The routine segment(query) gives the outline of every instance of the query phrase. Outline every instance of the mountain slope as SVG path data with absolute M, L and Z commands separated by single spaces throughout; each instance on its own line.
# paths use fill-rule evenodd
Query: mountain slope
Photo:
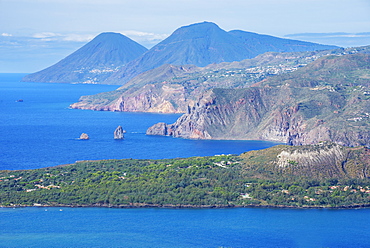
M 330 55 L 338 55 L 351 54 L 359 52 L 364 53 L 370 53 L 370 46 L 364 47 L 306 52 L 276 53 L 272 52 L 259 55 L 252 59 L 248 59 L 238 62 L 225 62 L 218 64 L 212 64 L 205 67 L 165 65 L 159 67 L 140 74 L 115 91 L 89 96 L 80 97 L 80 101 L 71 105 L 71 108 L 100 110 L 119 111 L 157 112 L 166 113 L 186 113 L 189 105 L 193 107 L 197 100 L 202 93 L 213 88 L 245 88 L 268 77 L 294 71 L 323 56 Z
M 329 56 L 321 58 L 305 67 L 301 68 L 294 72 L 269 78 L 249 88 L 243 89 L 213 89 L 205 93 L 191 109 L 174 123 L 170 125 L 159 123 L 148 129 L 147 134 L 171 135 L 175 137 L 202 139 L 253 139 L 277 141 L 288 143 L 293 145 L 314 144 L 321 141 L 330 141 L 349 146 L 364 145 L 370 146 L 370 55 L 364 54 L 353 54 L 341 56 Z
M 131 62 L 125 66 L 108 78 L 106 83 L 113 84 L 120 84 L 122 85 L 138 74 L 165 64 L 182 65 L 190 64 L 198 66 L 204 66 L 215 63 L 238 61 L 249 58 L 252 58 L 259 54 L 269 51 L 271 52 L 276 51 L 280 52 L 289 51 L 307 51 L 333 49 L 338 47 L 284 39 L 274 37 L 266 36 L 250 33 L 254 37 L 252 41 L 248 40 L 242 31 L 238 31 L 226 32 L 213 23 L 208 22 L 204 22 L 182 27 L 178 29 L 169 37 L 155 46 L 139 58 Z M 270 42 L 277 42 L 276 45 Z
M 41 71 L 25 76 L 21 81 L 38 82 L 67 83 L 99 83 L 104 80 L 120 67 L 142 55 L 147 49 L 123 35 L 116 33 L 102 33 L 97 36 L 91 41 L 76 51 L 59 62 Z
M 253 33 L 240 30 L 233 30 L 228 33 L 242 40 L 244 45 L 248 52 L 249 57 L 251 58 L 264 53 L 273 51 L 274 52 L 294 52 L 311 51 L 329 49 L 334 49 L 334 46 L 328 46 L 315 43 L 289 39 L 280 38 L 272 36 Z

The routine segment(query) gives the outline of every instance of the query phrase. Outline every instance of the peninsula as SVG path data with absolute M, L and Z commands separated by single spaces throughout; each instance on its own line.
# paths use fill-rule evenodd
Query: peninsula
M 326 207 L 370 207 L 370 150 L 365 147 L 350 148 L 324 142 L 317 145 L 305 146 L 292 146 L 280 145 L 267 149 L 247 152 L 240 155 L 219 155 L 208 157 L 200 157 L 154 160 L 137 160 L 133 159 L 119 160 L 83 161 L 68 165 L 33 170 L 13 171 L 0 171 L 0 205 L 7 207 L 30 206 L 61 206 L 145 207 L 267 207 Z

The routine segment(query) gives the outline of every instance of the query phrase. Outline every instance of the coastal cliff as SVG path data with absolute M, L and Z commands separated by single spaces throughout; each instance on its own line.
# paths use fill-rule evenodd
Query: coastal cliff
M 351 55 L 323 57 L 307 66 L 291 73 L 272 77 L 245 89 L 213 89 L 203 94 L 193 106 L 189 106 L 187 113 L 182 116 L 173 124 L 156 124 L 147 130 L 147 135 L 165 135 L 177 137 L 196 139 L 241 139 L 277 141 L 293 145 L 315 144 L 321 141 L 330 141 L 347 146 L 370 145 L 370 76 L 369 72 L 370 64 L 370 55 L 362 54 L 355 54 Z

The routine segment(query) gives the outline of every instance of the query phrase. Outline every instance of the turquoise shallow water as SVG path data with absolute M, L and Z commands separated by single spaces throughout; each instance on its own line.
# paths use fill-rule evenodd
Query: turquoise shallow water
M 0 247 L 370 247 L 370 242 L 367 228 L 370 217 L 370 209 L 347 210 L 243 209 L 119 209 L 97 208 L 35 208 L 0 209 Z M 116 86 L 24 83 L 19 82 L 22 74 L 0 74 L 0 169 L 30 169 L 70 163 L 77 160 L 119 158 L 165 158 L 212 155 L 219 154 L 239 154 L 249 150 L 270 147 L 275 143 L 256 141 L 209 141 L 176 139 L 168 137 L 146 136 L 145 131 L 148 127 L 160 121 L 171 123 L 175 121 L 179 115 L 166 115 L 139 113 L 126 113 L 73 110 L 68 108 L 69 104 L 78 100 L 79 96 L 112 90 Z M 122 141 L 113 140 L 113 131 L 120 124 L 127 130 L 126 139 Z M 82 132 L 88 133 L 92 139 L 86 141 L 76 140 Z M 23 98 L 23 102 L 15 101 Z

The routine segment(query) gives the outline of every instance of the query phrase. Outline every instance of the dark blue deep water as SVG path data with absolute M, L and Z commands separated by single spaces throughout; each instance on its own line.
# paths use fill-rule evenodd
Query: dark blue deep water
M 333 247 L 351 248 L 370 247 L 369 232 L 370 209 L 350 210 L 337 210 L 313 209 L 307 210 L 275 209 L 132 209 L 86 208 L 33 208 L 0 209 L 0 247 L 159 247 L 178 248 L 205 247 L 215 248 L 222 247 L 272 247 L 296 247 L 319 248 Z
M 80 95 L 87 95 L 116 89 L 117 86 L 98 85 L 30 83 L 20 82 L 21 74 L 0 74 L 0 169 L 30 169 L 72 163 L 78 160 L 114 159 L 127 158 L 168 158 L 211 155 L 220 154 L 237 154 L 254 149 L 262 149 L 274 145 L 274 143 L 259 141 L 223 141 L 189 140 L 167 137 L 145 135 L 147 128 L 158 122 L 173 123 L 180 115 L 174 114 L 125 113 L 69 109 L 70 104 L 78 101 Z M 119 124 L 127 131 L 124 140 L 113 140 L 113 132 Z M 90 140 L 78 140 L 81 133 L 88 133 Z M 20 98 L 24 102 L 17 102 Z
M 119 209 L 97 208 L 0 208 L 0 247 L 370 247 L 369 231 L 370 209 L 346 210 L 250 209 Z M 145 132 L 148 127 L 158 122 L 173 123 L 180 115 L 105 112 L 68 109 L 69 104 L 77 101 L 80 96 L 113 90 L 116 86 L 27 83 L 18 82 L 23 74 L 0 74 L 0 169 L 30 169 L 72 163 L 78 160 L 89 160 L 115 158 L 166 158 L 228 154 L 239 154 L 249 150 L 270 147 L 274 143 L 258 141 L 209 141 L 177 139 L 168 137 L 146 136 Z M 113 140 L 113 131 L 119 125 L 123 126 L 127 131 L 125 140 L 119 141 Z M 91 138 L 87 141 L 76 140 L 82 132 L 88 133 Z M 24 102 L 15 102 L 21 98 Z

